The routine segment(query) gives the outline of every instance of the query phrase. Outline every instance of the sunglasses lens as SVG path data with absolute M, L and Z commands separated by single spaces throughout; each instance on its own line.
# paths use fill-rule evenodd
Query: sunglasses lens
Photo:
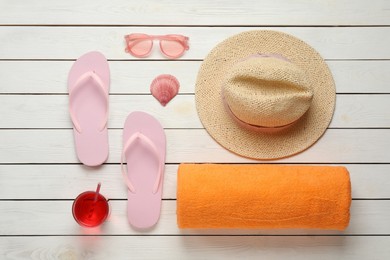
M 185 49 L 184 48 L 179 42 L 175 41 L 165 40 L 161 40 L 160 44 L 162 52 L 166 55 L 170 57 L 176 58 L 182 55 L 183 54 Z
M 131 48 L 131 52 L 135 55 L 141 57 L 148 55 L 150 52 L 153 44 L 152 40 L 143 40 L 136 42 Z

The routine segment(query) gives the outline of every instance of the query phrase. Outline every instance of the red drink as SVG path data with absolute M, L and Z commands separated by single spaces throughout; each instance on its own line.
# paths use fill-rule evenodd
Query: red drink
M 109 206 L 107 201 L 105 197 L 98 193 L 93 191 L 86 191 L 88 192 L 81 193 L 74 201 L 72 209 L 73 216 L 76 221 L 82 226 L 89 227 L 94 227 L 98 226 L 103 223 L 106 219 L 108 215 L 109 211 Z

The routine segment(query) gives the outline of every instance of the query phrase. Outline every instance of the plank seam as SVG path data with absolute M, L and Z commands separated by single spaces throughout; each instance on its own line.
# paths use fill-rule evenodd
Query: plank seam
M 229 235 L 221 234 L 163 234 L 82 234 L 78 235 L 56 234 L 42 234 L 38 235 L 28 234 L 14 234 L 12 235 L 0 234 L 0 237 L 200 237 L 198 236 L 205 237 L 309 237 L 307 236 L 314 237 L 380 237 L 386 237 L 390 236 L 390 234 L 233 234 Z
M 162 28 L 166 27 L 171 28 L 181 28 L 185 27 L 192 28 L 203 28 L 201 27 L 210 28 L 252 28 L 257 27 L 262 28 L 266 27 L 275 28 L 335 28 L 377 28 L 383 27 L 385 28 L 390 27 L 390 24 L 347 24 L 315 24 L 305 25 L 291 24 L 293 25 L 283 24 L 278 25 L 272 24 L 250 24 L 246 25 L 230 24 L 195 24 L 197 25 L 189 24 L 174 25 L 168 24 L 164 25 L 158 24 L 149 24 L 151 25 L 143 24 L 9 24 L 1 23 L 0 27 L 105 27 L 109 28 L 114 27 L 153 27 Z

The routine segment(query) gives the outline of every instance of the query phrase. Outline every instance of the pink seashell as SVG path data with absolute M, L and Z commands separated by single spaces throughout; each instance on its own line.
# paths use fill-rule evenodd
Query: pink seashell
M 150 88 L 151 94 L 159 101 L 162 106 L 167 106 L 165 105 L 171 101 L 177 94 L 179 90 L 180 85 L 178 81 L 174 76 L 167 74 L 163 74 L 158 76 L 152 81 Z

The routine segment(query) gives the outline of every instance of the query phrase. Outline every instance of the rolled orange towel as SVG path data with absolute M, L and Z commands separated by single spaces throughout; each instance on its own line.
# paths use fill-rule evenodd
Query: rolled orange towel
M 177 195 L 177 219 L 179 228 L 255 228 L 264 229 L 287 228 L 309 228 L 343 230 L 348 226 L 350 217 L 351 189 L 349 173 L 345 167 L 323 166 L 293 166 L 271 165 L 228 165 L 206 164 L 180 164 L 178 172 Z

